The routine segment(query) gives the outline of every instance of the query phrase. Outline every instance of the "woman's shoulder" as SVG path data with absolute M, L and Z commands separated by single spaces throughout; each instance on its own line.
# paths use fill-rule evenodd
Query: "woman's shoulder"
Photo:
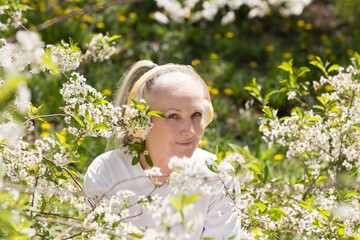
M 216 158 L 216 156 L 212 153 L 207 151 L 200 148 L 197 148 L 194 153 L 193 156 L 199 158 L 200 158 L 204 160 L 208 159 L 215 160 Z
M 98 174 L 104 174 L 110 173 L 116 169 L 126 169 L 131 166 L 131 160 L 126 155 L 123 150 L 119 149 L 115 149 L 115 150 L 108 151 L 104 153 L 103 153 L 95 158 L 88 168 L 87 172 L 92 172 Z

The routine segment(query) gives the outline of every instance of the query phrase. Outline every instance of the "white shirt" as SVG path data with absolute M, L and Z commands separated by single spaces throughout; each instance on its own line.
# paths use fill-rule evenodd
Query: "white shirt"
M 101 196 L 105 193 L 105 198 L 108 199 L 119 190 L 128 190 L 132 191 L 138 196 L 145 196 L 152 192 L 155 187 L 152 181 L 145 174 L 140 164 L 132 166 L 131 161 L 119 148 L 105 153 L 99 156 L 92 162 L 87 171 L 84 180 L 84 190 L 89 197 Z M 203 215 L 203 221 L 196 230 L 194 235 L 191 239 L 211 238 L 220 239 L 227 239 L 231 237 L 235 237 L 235 239 L 240 239 L 237 233 L 240 227 L 240 220 L 232 217 L 231 207 L 226 204 L 232 200 L 220 191 L 218 193 L 210 196 L 203 196 L 194 202 L 195 209 Z M 131 223 L 138 227 L 147 227 L 156 229 L 155 223 L 151 216 L 144 212 L 136 218 L 131 219 Z M 213 154 L 197 148 L 192 157 L 198 161 L 203 161 L 205 167 L 205 159 L 214 158 Z M 171 194 L 171 188 L 166 184 L 155 190 L 155 193 L 163 197 Z M 130 211 L 134 214 L 136 212 L 136 208 Z M 220 211 L 223 215 L 219 216 Z

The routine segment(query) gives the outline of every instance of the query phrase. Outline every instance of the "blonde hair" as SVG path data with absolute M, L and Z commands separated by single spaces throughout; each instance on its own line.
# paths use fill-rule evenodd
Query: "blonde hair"
M 131 66 L 130 68 L 124 75 L 120 81 L 120 84 L 115 96 L 113 103 L 115 107 L 120 107 L 127 104 L 129 94 L 136 82 L 148 71 L 153 68 L 159 66 L 153 62 L 149 60 L 140 60 Z M 196 73 L 194 69 L 190 66 L 185 65 L 169 64 L 165 64 L 169 66 L 169 67 L 154 74 L 142 85 L 137 94 L 140 99 L 145 99 L 146 95 L 147 97 L 155 84 L 155 80 L 161 75 L 171 72 L 180 72 L 185 73 L 191 76 L 196 79 L 203 81 Z M 109 139 L 105 150 L 110 150 L 121 147 L 122 145 L 126 145 L 133 140 L 134 136 L 128 134 L 121 139 L 114 137 Z M 178 68 L 179 65 L 183 68 Z M 170 67 L 174 65 L 174 68 Z M 193 71 L 185 70 L 189 69 Z

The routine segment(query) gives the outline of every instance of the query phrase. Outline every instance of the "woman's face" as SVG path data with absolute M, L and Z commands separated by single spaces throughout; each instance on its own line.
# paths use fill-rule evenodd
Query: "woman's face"
M 191 157 L 198 145 L 203 134 L 205 126 L 204 114 L 204 101 L 201 83 L 200 83 L 187 74 L 179 72 L 162 74 L 157 80 L 155 85 L 149 97 L 150 109 L 164 113 L 167 118 L 163 119 L 158 117 L 152 117 L 152 122 L 154 125 L 147 136 L 147 144 L 150 156 L 156 166 L 164 165 L 165 169 L 169 160 L 172 156 L 185 157 Z

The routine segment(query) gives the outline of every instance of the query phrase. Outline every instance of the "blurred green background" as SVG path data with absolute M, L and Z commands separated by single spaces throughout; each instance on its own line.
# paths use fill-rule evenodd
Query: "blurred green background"
M 83 61 L 78 71 L 87 78 L 88 83 L 112 99 L 123 73 L 135 62 L 142 59 L 150 59 L 158 64 L 175 63 L 192 65 L 208 84 L 216 114 L 215 119 L 206 130 L 201 147 L 213 152 L 216 144 L 222 145 L 228 150 L 227 143 L 250 147 L 250 151 L 259 158 L 265 153 L 267 146 L 261 139 L 261 135 L 258 130 L 258 118 L 261 113 L 261 108 L 244 89 L 255 77 L 265 93 L 267 89 L 279 88 L 280 82 L 287 75 L 277 67 L 284 61 L 294 58 L 294 66 L 305 66 L 314 69 L 308 62 L 318 56 L 324 59 L 344 66 L 348 65 L 354 52 L 360 50 L 359 14 L 360 10 L 360 2 L 356 0 L 335 0 L 313 1 L 300 16 L 283 17 L 274 11 L 262 18 L 248 19 L 249 6 L 242 6 L 236 13 L 236 20 L 230 25 L 221 25 L 219 12 L 214 21 L 202 21 L 192 23 L 186 19 L 181 24 L 171 21 L 167 24 L 158 23 L 154 18 L 154 12 L 160 10 L 154 1 L 145 0 L 123 5 L 117 4 L 106 7 L 100 4 L 112 1 L 57 0 L 41 1 L 19 0 L 32 8 L 23 14 L 28 20 L 23 26 L 33 30 L 38 26 L 60 16 L 92 6 L 96 6 L 94 11 L 79 14 L 39 31 L 43 41 L 47 44 L 55 44 L 62 39 L 68 43 L 70 38 L 83 50 L 85 43 L 90 42 L 93 32 L 120 36 L 115 45 L 120 51 L 109 60 L 97 63 Z M 62 76 L 55 76 L 43 73 L 35 76 L 29 84 L 32 92 L 32 101 L 35 106 L 43 105 L 42 114 L 61 113 L 59 109 L 64 103 L 59 92 L 62 84 L 65 80 Z M 81 158 L 80 170 L 84 171 L 94 158 L 105 150 L 106 139 L 86 138 L 80 148 Z M 35 122 L 35 138 L 48 133 L 53 135 L 64 127 L 61 118 L 49 120 L 50 125 L 41 125 L 42 121 Z M 286 101 L 286 95 L 276 94 L 271 100 L 270 105 L 279 109 L 279 116 L 289 113 L 296 103 Z M 318 80 L 321 75 L 317 70 L 304 77 L 304 81 Z M 272 161 L 281 160 L 284 155 L 274 152 L 267 158 Z M 15 34 L 15 30 L 10 30 L 0 34 L 7 37 Z

